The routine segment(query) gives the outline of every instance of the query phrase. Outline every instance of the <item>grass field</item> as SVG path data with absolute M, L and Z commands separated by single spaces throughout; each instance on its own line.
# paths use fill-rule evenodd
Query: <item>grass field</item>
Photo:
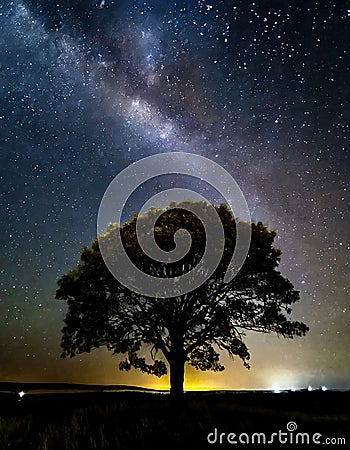
M 173 402 L 168 395 L 140 392 L 134 392 L 78 393 L 32 394 L 21 397 L 16 393 L 0 394 L 0 449 L 70 450 L 109 449 L 131 450 L 226 448 L 337 448 L 350 449 L 350 392 L 328 392 L 263 393 L 257 392 L 247 393 L 186 393 L 182 402 Z M 325 442 L 325 438 L 333 438 L 333 444 L 282 444 L 274 438 L 273 443 L 264 445 L 255 441 L 252 446 L 252 433 L 265 433 L 267 440 L 280 431 L 286 433 L 287 439 L 295 439 L 296 433 L 321 434 L 317 441 Z M 227 442 L 227 433 L 235 433 L 236 444 Z M 298 430 L 287 432 L 288 422 L 295 422 Z M 207 436 L 211 433 L 212 444 L 208 443 Z M 340 443 L 339 438 L 345 438 L 345 444 Z M 240 437 L 245 443 L 236 441 Z

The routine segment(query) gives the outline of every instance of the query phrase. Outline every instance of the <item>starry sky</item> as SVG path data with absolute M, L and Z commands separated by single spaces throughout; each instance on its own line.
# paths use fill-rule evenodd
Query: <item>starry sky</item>
M 80 0 L 2 0 L 0 7 L 0 170 L 1 188 L 0 343 L 0 381 L 41 381 L 136 384 L 151 387 L 167 387 L 168 379 L 117 371 L 117 358 L 102 350 L 68 360 L 60 360 L 60 337 L 67 305 L 54 299 L 57 279 L 77 264 L 82 246 L 90 244 L 95 235 L 98 207 L 108 185 L 119 172 L 133 162 L 152 154 L 176 151 L 196 153 L 216 161 L 234 177 L 244 193 L 253 219 L 262 221 L 279 233 L 275 244 L 283 251 L 280 269 L 301 293 L 301 301 L 294 309 L 294 319 L 303 321 L 311 328 L 307 337 L 288 341 L 272 336 L 247 335 L 247 341 L 252 357 L 252 368 L 249 372 L 238 362 L 223 358 L 227 370 L 219 375 L 188 370 L 185 388 L 257 388 L 319 386 L 350 388 L 349 252 L 350 248 L 349 205 L 349 133 L 350 1 L 246 1 Z M 138 209 L 143 197 L 162 189 L 170 180 L 153 183 L 136 193 L 124 217 Z M 183 188 L 194 183 L 183 179 Z

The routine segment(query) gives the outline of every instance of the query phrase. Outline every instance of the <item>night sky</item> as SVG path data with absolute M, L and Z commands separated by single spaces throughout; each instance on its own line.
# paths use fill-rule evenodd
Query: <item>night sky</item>
M 68 360 L 59 359 L 61 331 L 66 310 L 65 303 L 54 300 L 57 279 L 77 264 L 82 246 L 90 244 L 95 235 L 98 208 L 104 192 L 114 177 L 131 163 L 152 154 L 179 151 L 199 154 L 220 163 L 235 179 L 245 195 L 253 220 L 261 220 L 279 233 L 276 244 L 283 251 L 281 269 L 301 293 L 301 302 L 294 307 L 293 319 L 304 321 L 311 329 L 306 337 L 288 341 L 273 336 L 247 335 L 247 341 L 252 357 L 252 369 L 248 372 L 239 361 L 226 360 L 226 371 L 216 374 L 188 370 L 186 388 L 258 388 L 319 386 L 350 388 L 349 252 L 350 248 L 349 197 L 350 1 L 196 1 L 56 0 L 2 0 L 0 7 L 0 119 L 1 165 L 0 381 L 56 381 L 102 383 L 125 383 L 166 388 L 169 381 L 133 372 L 119 373 L 117 358 L 102 350 Z M 136 193 L 125 218 L 136 210 L 146 193 L 146 188 Z M 147 187 L 154 194 L 170 181 L 162 180 Z M 183 180 L 184 188 L 192 182 Z

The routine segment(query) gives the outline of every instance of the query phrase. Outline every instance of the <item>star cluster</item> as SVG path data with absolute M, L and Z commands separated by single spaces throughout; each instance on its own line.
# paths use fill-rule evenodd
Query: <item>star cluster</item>
M 5 380 L 117 382 L 124 379 L 114 367 L 116 362 L 105 353 L 66 362 L 59 359 L 59 339 L 66 306 L 54 300 L 57 278 L 77 264 L 81 247 L 90 243 L 96 232 L 97 212 L 103 193 L 114 176 L 129 164 L 151 154 L 175 151 L 193 152 L 215 160 L 233 175 L 244 193 L 254 220 L 261 220 L 278 231 L 277 245 L 283 250 L 281 269 L 301 292 L 301 301 L 294 314 L 312 329 L 305 339 L 287 343 L 268 337 L 247 336 L 253 357 L 253 369 L 247 375 L 231 364 L 225 373 L 202 379 L 214 386 L 269 387 L 272 381 L 280 386 L 286 378 L 292 385 L 325 384 L 336 387 L 349 387 L 349 224 L 349 45 L 350 29 L 349 2 L 229 1 L 131 1 L 93 0 L 85 1 L 5 0 L 0 6 L 0 64 L 1 200 L 0 347 L 0 377 Z M 149 379 L 134 377 L 134 383 L 150 383 Z M 129 212 L 143 196 L 142 188 Z

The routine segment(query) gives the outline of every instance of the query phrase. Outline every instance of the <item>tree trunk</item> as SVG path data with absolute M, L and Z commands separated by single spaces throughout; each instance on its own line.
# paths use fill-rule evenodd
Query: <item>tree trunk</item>
M 173 398 L 178 398 L 182 397 L 183 393 L 184 375 L 185 364 L 185 360 L 181 353 L 176 355 L 172 355 L 170 363 L 170 393 Z

